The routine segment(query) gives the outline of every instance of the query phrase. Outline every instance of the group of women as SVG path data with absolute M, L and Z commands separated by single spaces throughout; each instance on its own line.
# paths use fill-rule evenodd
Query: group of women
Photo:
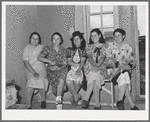
M 117 102 L 117 108 L 120 110 L 124 110 L 124 95 L 128 98 L 130 104 L 131 110 L 139 110 L 133 102 L 130 93 L 130 77 L 131 71 L 135 66 L 132 49 L 130 45 L 123 43 L 126 35 L 124 29 L 116 29 L 113 34 L 114 36 L 114 40 L 113 45 L 105 41 L 101 32 L 97 27 L 91 31 L 90 36 L 89 44 L 86 45 L 86 42 L 83 35 L 80 31 L 75 31 L 72 35 L 71 41 L 72 47 L 66 49 L 61 45 L 63 42 L 63 38 L 60 33 L 56 32 L 51 36 L 52 46 L 47 46 L 49 45 L 43 46 L 41 43 L 41 39 L 40 35 L 36 32 L 32 33 L 29 39 L 29 45 L 24 48 L 23 57 L 23 61 L 25 66 L 27 79 L 27 85 L 26 104 L 28 109 L 31 109 L 32 104 L 31 100 L 35 89 L 39 89 L 41 96 L 41 108 L 44 109 L 46 108 L 46 92 L 50 85 L 52 88 L 53 93 L 56 97 L 56 109 L 62 109 L 63 101 L 63 93 L 67 88 L 71 94 L 70 102 L 74 107 L 78 105 L 78 101 L 82 99 L 81 107 L 86 109 L 88 108 L 89 100 L 91 94 L 93 91 L 93 96 L 95 101 L 95 105 L 94 109 L 97 110 L 101 109 L 100 100 L 100 96 L 99 91 L 107 78 L 108 79 L 115 78 L 119 91 L 119 96 Z M 87 82 L 87 90 L 84 97 L 82 98 L 79 91 L 85 77 Z

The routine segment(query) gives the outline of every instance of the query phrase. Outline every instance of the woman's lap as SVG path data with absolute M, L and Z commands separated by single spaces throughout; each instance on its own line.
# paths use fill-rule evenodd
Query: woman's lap
M 57 94 L 57 87 L 60 81 L 61 78 L 64 82 L 66 79 L 67 69 L 64 69 L 60 71 L 54 71 L 48 70 L 47 73 L 49 74 L 47 74 L 49 82 L 52 87 L 52 90 L 55 95 Z
M 100 89 L 102 87 L 100 86 L 104 84 L 103 78 L 104 80 L 104 77 L 100 74 L 100 70 L 99 72 L 94 72 L 90 71 L 86 77 L 87 81 L 87 83 L 88 85 L 92 83 L 92 82 L 96 80 L 96 84 L 97 84 Z

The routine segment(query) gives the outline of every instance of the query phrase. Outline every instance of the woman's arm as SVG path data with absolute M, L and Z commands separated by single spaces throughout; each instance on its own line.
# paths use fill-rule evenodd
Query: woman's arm
M 104 61 L 106 57 L 105 55 L 102 57 L 101 57 L 97 65 L 99 68 L 101 66 Z
M 53 62 L 47 59 L 48 58 L 43 58 L 43 57 L 39 55 L 37 59 L 41 62 L 48 63 L 52 64 L 50 65 L 55 65 L 55 62 Z
M 89 56 L 88 59 L 90 63 L 91 63 L 93 67 L 98 67 L 98 65 L 96 64 L 91 56 Z
M 79 67 L 76 72 L 76 75 L 81 75 L 81 70 L 85 62 L 86 58 L 84 56 L 83 58 L 82 56 L 81 61 L 79 65 Z
M 86 58 L 84 56 L 83 58 L 82 56 L 81 61 L 79 65 L 78 71 L 82 71 L 81 70 L 85 62 Z
M 33 74 L 34 77 L 38 76 L 39 74 L 33 69 L 31 65 L 30 65 L 28 60 L 24 60 L 23 63 L 24 61 L 24 65 L 29 72 Z
M 68 65 L 72 66 L 76 66 L 75 67 L 80 65 L 78 64 L 73 62 L 71 58 L 68 58 Z

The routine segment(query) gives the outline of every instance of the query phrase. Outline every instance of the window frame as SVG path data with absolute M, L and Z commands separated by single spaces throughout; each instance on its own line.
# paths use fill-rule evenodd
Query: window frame
M 89 16 L 100 15 L 100 18 L 101 22 L 100 20 L 101 24 L 101 28 L 99 28 L 104 35 L 104 30 L 110 28 L 114 29 L 114 23 L 113 24 L 113 27 L 104 27 L 103 24 L 103 15 L 105 15 L 112 14 L 113 16 L 113 22 L 114 22 L 114 6 L 113 5 L 113 10 L 111 11 L 103 11 L 103 5 L 100 5 L 100 10 L 101 8 L 100 12 L 96 12 L 90 13 L 90 5 L 89 8 Z M 90 31 L 92 29 L 94 29 L 90 27 Z M 90 20 L 89 19 L 89 21 L 90 21 Z

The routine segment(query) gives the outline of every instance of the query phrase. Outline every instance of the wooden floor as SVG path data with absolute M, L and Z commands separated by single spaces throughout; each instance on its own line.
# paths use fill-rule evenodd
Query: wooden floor
M 64 104 L 63 107 L 64 110 L 86 110 L 81 107 L 81 104 L 80 106 L 81 101 L 79 101 L 79 105 L 75 107 L 74 107 L 70 104 Z M 137 107 L 141 110 L 145 110 L 145 101 L 141 100 L 139 101 L 138 101 L 135 103 Z M 46 109 L 52 110 L 56 110 L 56 108 L 55 103 L 50 103 L 49 101 L 46 105 Z M 40 102 L 37 102 L 36 100 L 34 101 L 33 101 L 32 105 L 32 109 L 41 109 L 40 104 Z M 114 109 L 111 108 L 113 107 L 109 106 L 103 106 L 105 105 L 101 106 L 101 110 L 119 110 L 115 107 L 117 106 L 114 106 Z M 123 106 L 125 106 L 125 110 L 130 110 L 130 107 L 128 103 Z M 94 110 L 94 105 L 89 105 L 88 109 L 87 110 Z

